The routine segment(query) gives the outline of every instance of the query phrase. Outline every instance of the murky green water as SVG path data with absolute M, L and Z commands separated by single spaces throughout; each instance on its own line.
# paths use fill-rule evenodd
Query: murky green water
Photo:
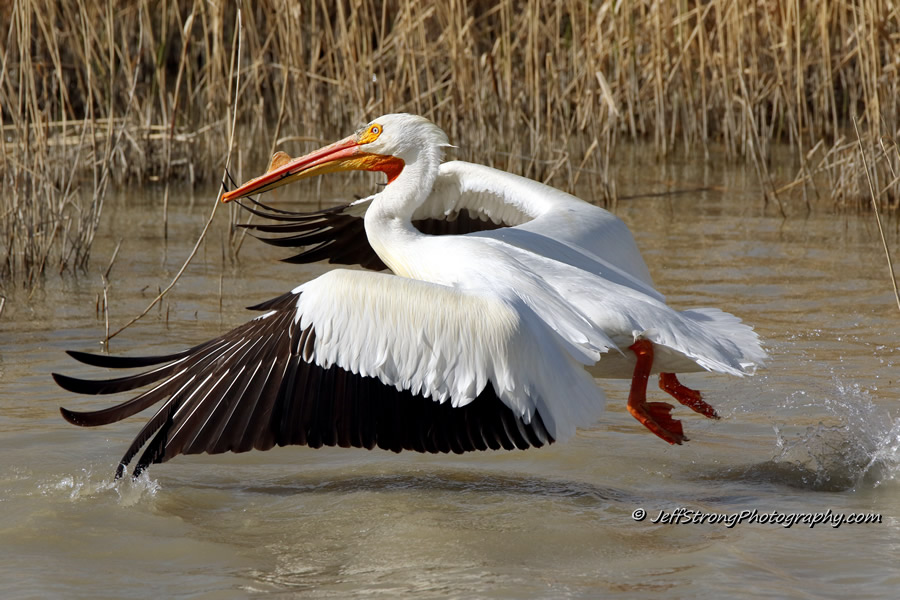
M 222 598 L 253 596 L 491 598 L 561 597 L 696 598 L 747 597 L 895 597 L 900 581 L 898 370 L 900 324 L 872 217 L 796 213 L 785 221 L 764 210 L 751 174 L 684 165 L 652 170 L 640 165 L 618 185 L 621 194 L 711 186 L 711 191 L 620 201 L 616 211 L 632 225 L 659 288 L 678 307 L 717 305 L 756 325 L 772 355 L 770 368 L 747 380 L 701 374 L 682 378 L 705 392 L 724 419 L 713 423 L 679 408 L 690 443 L 672 448 L 651 435 L 625 412 L 626 384 L 603 381 L 611 407 L 603 420 L 566 443 L 535 451 L 440 457 L 353 450 L 291 448 L 239 455 L 184 457 L 154 467 L 138 482 L 111 482 L 116 462 L 138 429 L 141 418 L 91 431 L 70 426 L 59 417 L 58 405 L 84 409 L 108 405 L 109 398 L 74 397 L 54 386 L 49 372 L 88 373 L 62 350 L 99 350 L 105 323 L 95 312 L 101 276 L 117 240 L 123 238 L 109 293 L 113 329 L 141 310 L 178 269 L 202 226 L 212 198 L 173 199 L 168 247 L 162 243 L 156 190 L 110 201 L 89 276 L 54 280 L 31 297 L 14 292 L 0 319 L 0 570 L 4 597 L 144 598 L 148 596 Z M 223 217 L 171 299 L 112 342 L 113 353 L 147 354 L 178 349 L 216 335 L 250 316 L 240 308 L 274 296 L 327 269 L 323 266 L 297 267 L 276 263 L 279 251 L 247 239 L 237 263 L 229 259 Z M 833 515 L 879 514 L 881 523 L 783 527 L 759 519 L 829 512 Z M 747 517 L 740 524 L 664 524 L 651 521 L 680 508 L 711 518 Z M 640 508 L 648 515 L 638 523 L 631 516 Z M 900 247 L 892 222 L 892 244 Z

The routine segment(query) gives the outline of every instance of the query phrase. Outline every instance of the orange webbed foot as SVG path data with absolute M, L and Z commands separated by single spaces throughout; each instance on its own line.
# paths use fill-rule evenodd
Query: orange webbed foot
M 681 384 L 674 373 L 660 373 L 659 378 L 659 387 L 672 396 L 682 404 L 703 415 L 708 418 L 716 419 L 720 418 L 714 408 L 703 400 L 700 392 L 696 390 L 689 388 Z
M 671 417 L 671 410 L 675 407 L 667 402 L 633 403 L 629 401 L 628 410 L 638 421 L 663 440 L 671 444 L 680 444 L 690 440 L 684 435 L 681 421 Z
M 646 398 L 646 387 L 653 361 L 653 348 L 652 343 L 646 340 L 639 340 L 629 347 L 635 354 L 637 359 L 627 405 L 629 412 L 641 423 L 660 438 L 671 444 L 681 444 L 689 439 L 684 436 L 682 423 L 671 416 L 672 405 L 664 402 L 655 402 L 647 403 Z

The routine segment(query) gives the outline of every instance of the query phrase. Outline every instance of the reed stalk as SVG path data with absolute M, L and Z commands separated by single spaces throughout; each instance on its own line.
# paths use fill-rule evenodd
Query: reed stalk
M 651 141 L 660 161 L 675 153 L 710 160 L 744 161 L 758 173 L 764 193 L 789 214 L 794 196 L 807 206 L 819 190 L 829 190 L 831 203 L 841 209 L 866 209 L 870 202 L 863 172 L 872 176 L 876 204 L 885 212 L 900 207 L 897 152 L 876 152 L 883 140 L 892 149 L 900 135 L 900 4 L 889 0 L 821 0 L 747 3 L 724 0 L 635 1 L 531 0 L 416 2 L 410 0 L 258 1 L 243 5 L 243 54 L 235 154 L 256 173 L 269 158 L 261 155 L 284 137 L 283 149 L 293 156 L 340 135 L 385 112 L 418 112 L 444 126 L 457 148 L 457 158 L 489 164 L 568 189 L 588 185 L 599 200 L 614 202 L 616 155 L 621 142 Z M 76 270 L 86 265 L 108 187 L 183 180 L 195 183 L 218 179 L 228 138 L 231 58 L 234 53 L 237 3 L 225 0 L 116 1 L 0 0 L 0 179 L 5 190 L 0 205 L 0 281 L 35 282 L 46 271 Z M 795 181 L 775 180 L 771 168 L 774 150 L 788 144 L 796 158 Z M 861 122 L 870 170 L 863 169 L 851 130 L 854 118 Z

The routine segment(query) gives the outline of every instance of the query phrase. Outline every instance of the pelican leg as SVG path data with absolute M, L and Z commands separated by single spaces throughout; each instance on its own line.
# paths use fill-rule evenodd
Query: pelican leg
M 659 378 L 659 387 L 672 396 L 682 404 L 690 408 L 696 412 L 709 418 L 716 419 L 720 418 L 714 408 L 703 400 L 700 392 L 696 390 L 689 388 L 681 384 L 674 373 L 660 373 Z
M 671 412 L 673 405 L 663 402 L 646 402 L 646 396 L 647 384 L 653 362 L 653 346 L 651 342 L 646 340 L 639 340 L 628 348 L 635 353 L 637 360 L 633 376 L 627 404 L 630 414 L 657 436 L 671 444 L 681 444 L 689 439 L 684 436 L 681 422 L 671 417 Z

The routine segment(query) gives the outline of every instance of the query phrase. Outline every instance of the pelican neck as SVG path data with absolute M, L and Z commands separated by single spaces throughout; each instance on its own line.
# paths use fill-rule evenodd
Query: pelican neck
M 439 152 L 421 152 L 414 160 L 407 162 L 402 172 L 378 194 L 373 197 L 371 205 L 365 214 L 365 231 L 370 244 L 381 259 L 395 274 L 416 279 L 416 254 L 413 247 L 424 235 L 412 225 L 412 218 L 415 212 L 425 201 L 431 193 L 439 169 L 441 157 Z

